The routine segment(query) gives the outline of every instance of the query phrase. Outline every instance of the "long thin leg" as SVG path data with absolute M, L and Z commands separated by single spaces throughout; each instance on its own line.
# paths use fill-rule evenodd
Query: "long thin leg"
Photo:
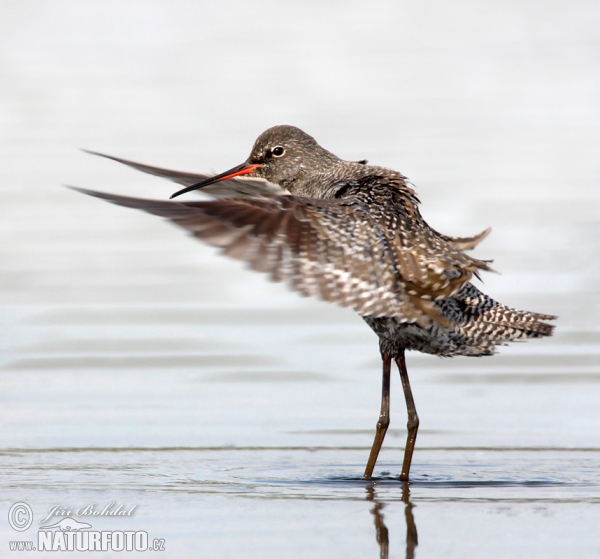
M 367 465 L 365 470 L 364 477 L 369 478 L 371 477 L 388 427 L 390 422 L 389 412 L 390 394 L 390 383 L 391 357 L 386 354 L 382 354 L 383 366 L 382 391 L 381 409 L 379 419 L 376 426 L 376 433 Z
M 410 386 L 405 360 L 404 349 L 395 360 L 399 369 L 407 407 L 408 418 L 407 427 L 408 432 L 403 463 L 400 480 L 404 482 L 408 481 L 409 477 L 409 472 L 416 440 L 419 424 L 419 420 Z

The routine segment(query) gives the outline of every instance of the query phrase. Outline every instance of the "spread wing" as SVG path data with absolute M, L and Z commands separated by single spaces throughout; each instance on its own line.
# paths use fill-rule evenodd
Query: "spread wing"
M 216 185 L 205 186 L 201 191 L 215 198 L 244 198 L 271 197 L 289 194 L 289 192 L 263 179 L 240 177 L 221 181 Z M 103 157 L 120 163 L 145 173 L 164 178 L 185 186 L 190 186 L 211 177 L 211 175 L 178 171 L 147 165 L 85 149 L 86 153 Z
M 393 246 L 393 240 L 360 203 L 350 200 L 318 200 L 284 196 L 268 199 L 234 199 L 200 202 L 182 202 L 140 199 L 75 188 L 81 192 L 116 204 L 141 210 L 169 219 L 206 243 L 221 248 L 225 255 L 248 262 L 252 269 L 269 274 L 274 281 L 287 281 L 291 288 L 307 296 L 314 296 L 352 308 L 362 315 L 394 317 L 401 321 L 429 325 L 432 318 L 443 325 L 451 324 L 439 312 L 431 300 L 437 298 L 435 293 L 411 293 L 410 285 L 411 269 L 406 269 L 406 258 L 397 259 L 398 247 Z M 473 275 L 462 268 L 474 265 L 467 255 L 462 266 L 461 253 L 449 248 L 455 254 L 452 260 L 463 285 Z M 430 259 L 436 263 L 440 262 L 440 255 L 436 254 Z M 446 296 L 443 289 L 438 296 Z

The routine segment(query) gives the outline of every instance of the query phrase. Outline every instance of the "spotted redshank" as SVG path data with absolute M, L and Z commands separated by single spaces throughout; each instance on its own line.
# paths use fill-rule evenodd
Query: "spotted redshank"
M 447 237 L 431 228 L 420 215 L 417 195 L 400 172 L 358 161 L 345 161 L 322 147 L 310 136 L 294 126 L 276 126 L 259 135 L 247 160 L 242 164 L 214 177 L 167 170 L 116 158 L 110 158 L 149 173 L 169 178 L 186 186 L 170 198 L 198 189 L 225 199 L 186 202 L 140 199 L 81 189 L 77 190 L 113 203 L 168 218 L 204 242 L 221 248 L 224 254 L 248 262 L 254 270 L 267 273 L 274 281 L 286 281 L 293 290 L 355 309 L 377 335 L 383 364 L 382 401 L 375 437 L 364 475 L 371 478 L 389 423 L 390 373 L 392 359 L 398 365 L 408 412 L 408 433 L 400 479 L 407 482 L 419 423 L 405 363 L 405 350 L 414 350 L 441 356 L 481 356 L 493 354 L 495 347 L 508 342 L 552 335 L 553 326 L 545 322 L 557 317 L 510 308 L 495 301 L 472 284 L 470 279 L 489 269 L 489 262 L 469 256 L 465 251 L 474 248 L 490 231 L 468 238 Z

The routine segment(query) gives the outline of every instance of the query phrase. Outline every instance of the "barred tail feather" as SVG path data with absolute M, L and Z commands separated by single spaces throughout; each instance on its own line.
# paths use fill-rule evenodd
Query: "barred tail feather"
M 553 335 L 554 326 L 544 321 L 555 320 L 555 316 L 520 310 L 503 305 L 480 291 L 473 285 L 468 283 L 454 295 L 438 302 L 441 312 L 454 323 L 450 335 L 457 343 L 456 354 L 483 355 L 492 353 L 495 346 L 504 345 L 510 342 Z

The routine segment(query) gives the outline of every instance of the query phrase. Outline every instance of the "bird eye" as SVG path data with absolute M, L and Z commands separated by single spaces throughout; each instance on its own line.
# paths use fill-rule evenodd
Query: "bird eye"
M 280 146 L 277 146 L 273 148 L 272 151 L 273 156 L 278 157 L 279 157 L 283 156 L 285 152 L 284 148 Z

